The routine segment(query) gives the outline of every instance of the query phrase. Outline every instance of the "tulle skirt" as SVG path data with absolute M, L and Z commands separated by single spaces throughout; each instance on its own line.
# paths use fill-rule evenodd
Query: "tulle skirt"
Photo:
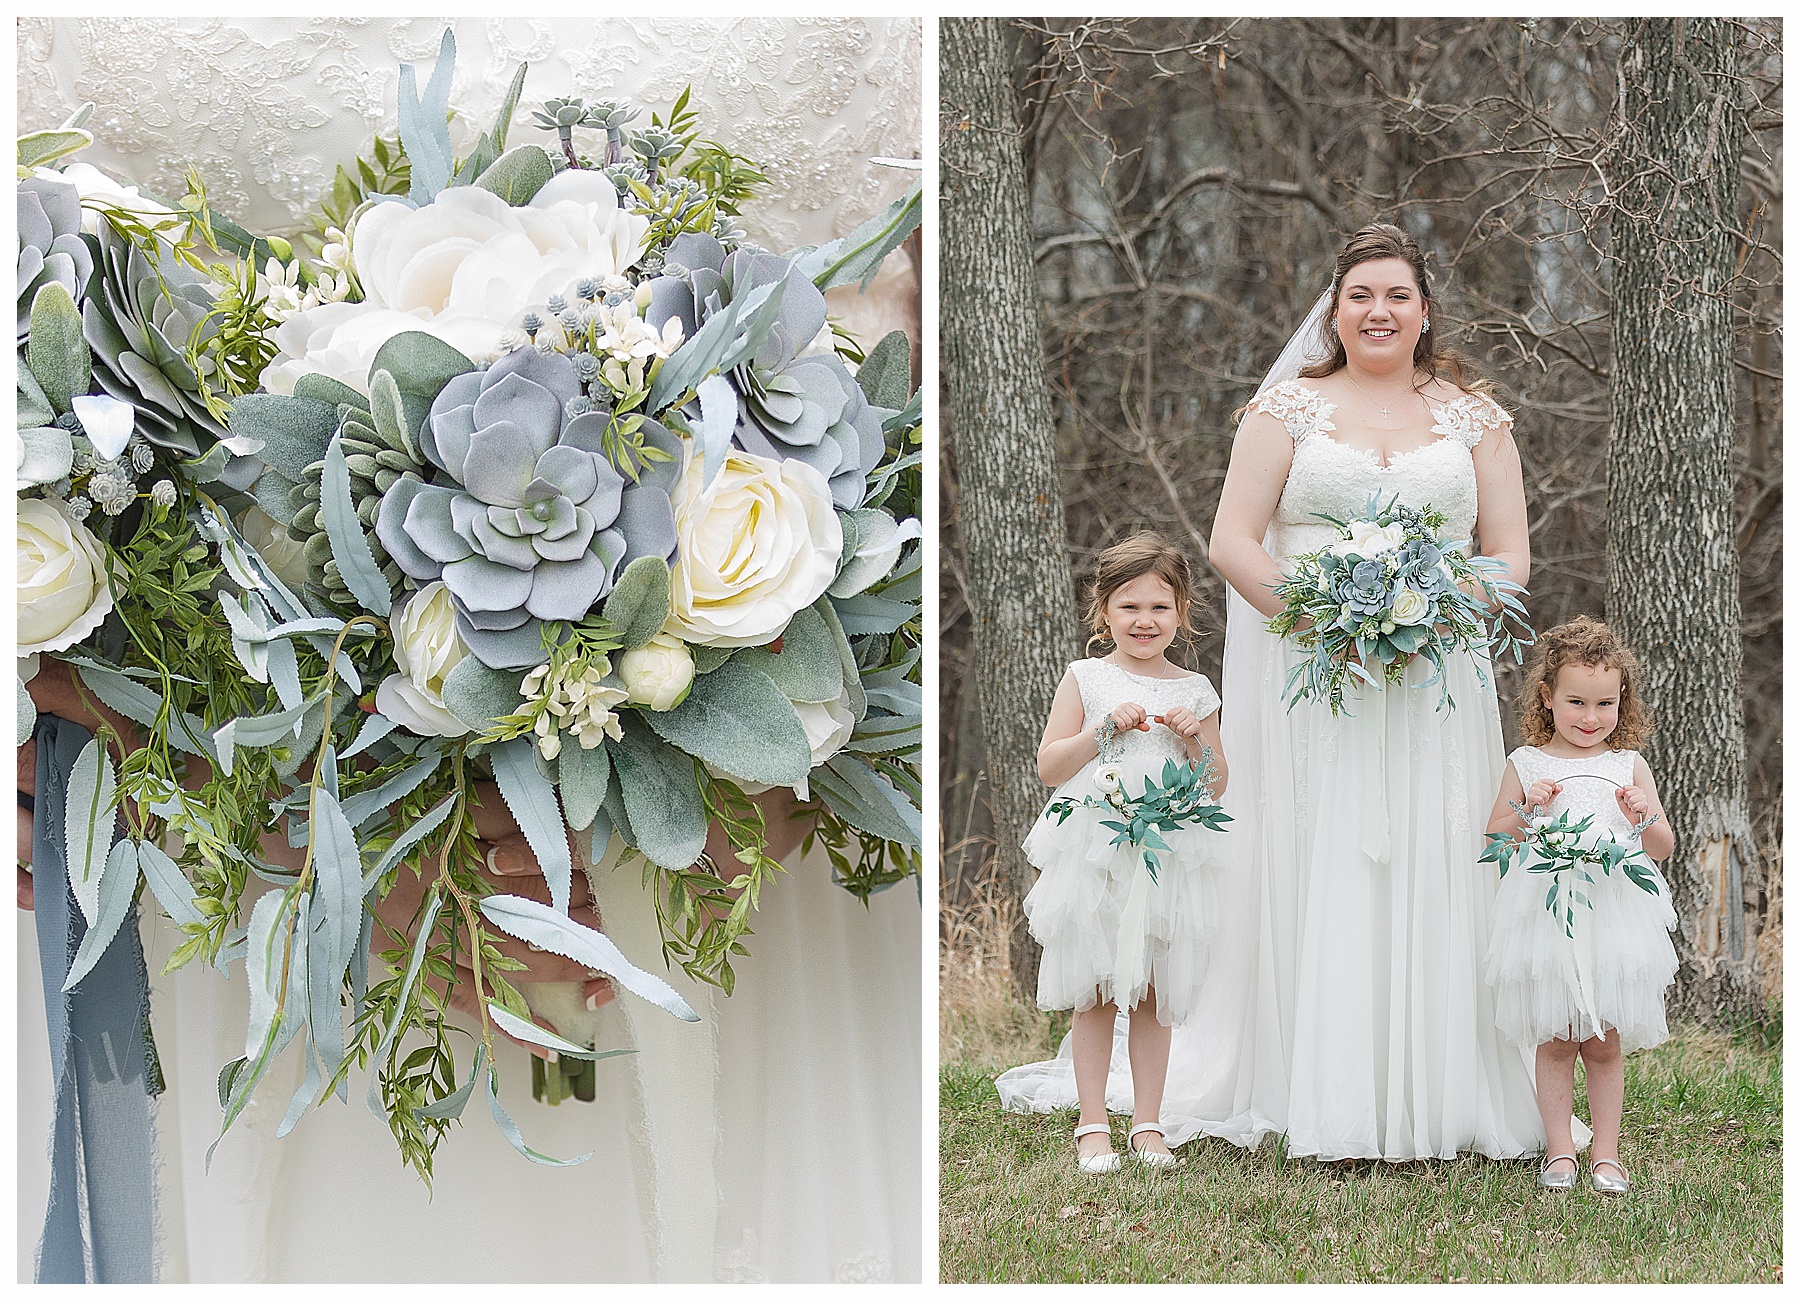
M 1617 1030 L 1626 1052 L 1654 1046 L 1668 1038 L 1664 1001 L 1665 990 L 1673 980 L 1679 963 L 1668 932 L 1677 924 L 1666 881 L 1652 868 L 1658 892 L 1652 896 L 1619 872 L 1597 873 L 1595 881 L 1581 885 L 1593 908 L 1576 905 L 1571 917 L 1544 907 L 1551 877 L 1518 864 L 1502 879 L 1495 903 L 1494 934 L 1486 955 L 1485 976 L 1495 992 L 1497 1025 L 1510 1041 L 1527 1048 L 1558 1038 L 1584 1039 Z
M 1023 902 L 1031 933 L 1042 947 L 1037 1004 L 1044 1010 L 1087 1010 L 1110 1000 L 1123 1009 L 1134 1008 L 1154 985 L 1158 1020 L 1165 1025 L 1179 1025 L 1189 1018 L 1205 971 L 1208 947 L 1218 922 L 1216 872 L 1231 834 L 1194 826 L 1160 833 L 1170 848 L 1160 852 L 1156 880 L 1152 880 L 1140 849 L 1112 844 L 1118 833 L 1101 823 L 1119 817 L 1112 809 L 1077 806 L 1063 822 L 1048 812 L 1039 818 L 1024 842 L 1025 853 L 1042 874 Z M 1123 763 L 1125 789 L 1141 792 L 1146 776 L 1161 774 L 1163 760 Z M 1087 769 L 1057 792 L 1077 799 L 1094 791 Z
M 1482 977 L 1495 910 L 1496 868 L 1477 860 L 1504 764 L 1497 704 L 1469 655 L 1452 657 L 1446 671 L 1456 708 L 1439 711 L 1437 688 L 1415 689 L 1430 669 L 1415 663 L 1404 686 L 1354 692 L 1349 715 L 1333 717 L 1324 705 L 1283 703 L 1281 689 L 1295 654 L 1256 627 L 1245 655 L 1227 652 L 1221 734 L 1232 771 L 1226 800 L 1238 866 L 1219 873 L 1220 925 L 1191 1018 L 1174 1032 L 1162 1117 L 1171 1144 L 1205 1133 L 1254 1147 L 1269 1133 L 1285 1134 L 1289 1154 L 1322 1158 L 1447 1159 L 1468 1151 L 1505 1159 L 1543 1150 L 1529 1054 L 1499 1032 L 1494 992 Z M 1019 1066 L 996 1081 L 1006 1108 L 1033 1112 L 1076 1104 L 1067 1046 L 1057 1060 Z M 1109 1107 L 1129 1108 L 1132 1086 L 1120 1028 L 1108 1082 Z

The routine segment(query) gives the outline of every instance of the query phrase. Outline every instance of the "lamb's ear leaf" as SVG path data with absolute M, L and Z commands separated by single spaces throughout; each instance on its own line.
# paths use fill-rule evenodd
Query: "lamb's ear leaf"
M 646 643 L 659 631 L 667 620 L 670 608 L 670 579 L 668 565 L 663 559 L 653 556 L 641 556 L 623 568 L 603 607 L 603 616 L 615 631 L 625 649 L 633 649 Z
M 607 742 L 625 819 L 613 818 L 622 833 L 628 832 L 634 846 L 659 867 L 676 871 L 691 866 L 704 850 L 707 824 L 705 807 L 698 783 L 695 759 L 656 737 L 629 712 L 621 717 L 623 739 Z
M 767 674 L 736 657 L 713 672 L 695 679 L 684 701 L 669 711 L 643 713 L 644 722 L 664 740 L 707 763 L 745 781 L 774 786 L 793 786 L 805 780 L 811 767 L 811 747 L 793 704 Z M 639 820 L 633 808 L 634 827 Z

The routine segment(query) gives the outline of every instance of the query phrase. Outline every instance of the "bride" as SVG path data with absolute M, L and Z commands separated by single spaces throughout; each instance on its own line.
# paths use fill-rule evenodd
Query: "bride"
M 473 1109 L 441 1146 L 430 1191 L 402 1166 L 384 1126 L 359 1105 L 328 1104 L 276 1141 L 289 1089 L 271 1079 L 206 1164 L 218 1127 L 217 1070 L 242 1052 L 245 982 L 190 967 L 154 981 L 153 1020 L 169 1089 L 156 1103 L 160 1272 L 163 1281 L 911 1281 L 921 1272 L 921 907 L 910 884 L 875 895 L 867 907 L 831 882 L 831 865 L 822 853 L 786 856 L 787 873 L 765 888 L 732 998 L 681 986 L 689 999 L 710 999 L 707 1042 L 668 1051 L 619 998 L 588 1014 L 567 984 L 564 1015 L 591 1015 L 602 1047 L 636 1046 L 636 1055 L 599 1062 L 596 1102 L 533 1103 L 524 1049 L 501 1045 L 502 1102 L 534 1148 L 562 1158 L 595 1153 L 584 1165 L 555 1170 L 529 1164 Z M 82 159 L 161 196 L 180 195 L 187 164 L 198 165 L 219 208 L 259 232 L 294 232 L 333 176 L 378 130 L 392 132 L 397 63 L 431 66 L 444 22 L 425 19 L 30 19 L 18 25 L 20 130 L 54 126 L 89 99 L 97 142 Z M 818 244 L 850 230 L 904 192 L 911 175 L 868 160 L 918 152 L 920 33 L 915 19 L 455 19 L 460 56 L 451 101 L 460 122 L 489 123 L 515 67 L 529 60 L 528 95 L 616 95 L 662 111 L 691 82 L 704 131 L 760 162 L 771 183 L 742 221 L 768 247 Z M 35 932 L 20 914 L 20 1280 L 44 1219 L 50 1084 Z M 896 256 L 864 296 L 832 294 L 832 312 L 868 341 L 898 327 L 917 338 L 916 280 Z M 608 930 L 639 965 L 662 970 L 635 868 L 595 877 Z M 146 956 L 154 977 L 177 940 L 167 922 L 145 921 Z M 552 981 L 568 978 L 535 954 Z
M 1266 1133 L 1284 1134 L 1289 1155 L 1321 1158 L 1447 1159 L 1469 1150 L 1500 1159 L 1539 1151 L 1544 1140 L 1526 1058 L 1496 1031 L 1491 995 L 1480 974 L 1496 880 L 1480 855 L 1481 815 L 1498 787 L 1504 755 L 1490 664 L 1467 653 L 1452 657 L 1445 670 L 1455 707 L 1439 711 L 1427 664 L 1413 663 L 1402 686 L 1358 690 L 1341 717 L 1310 701 L 1286 706 L 1282 689 L 1300 653 L 1265 630 L 1284 561 L 1332 542 L 1336 531 L 1316 517 L 1360 514 L 1372 495 L 1443 512 L 1446 536 L 1499 561 L 1519 584 L 1529 577 L 1528 518 L 1510 415 L 1466 379 L 1460 359 L 1434 346 L 1430 284 L 1419 246 L 1395 225 L 1360 229 L 1337 256 L 1333 282 L 1245 411 L 1215 519 L 1211 558 L 1230 583 L 1221 737 L 1235 777 L 1227 800 L 1252 866 L 1226 885 L 1227 910 L 1200 1010 L 1174 1036 L 1163 1117 L 1171 1144 L 1203 1132 L 1254 1147 Z M 1061 1105 L 1061 1061 L 1024 1067 L 1000 1079 L 1003 1100 L 1017 1110 Z M 1109 1095 L 1125 1083 L 1118 1053 Z

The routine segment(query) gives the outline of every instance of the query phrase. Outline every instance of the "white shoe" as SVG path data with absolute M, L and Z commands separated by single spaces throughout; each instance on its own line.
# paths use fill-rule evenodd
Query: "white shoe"
M 1145 1133 L 1155 1133 L 1161 1136 L 1166 1132 L 1158 1122 L 1146 1122 L 1135 1126 L 1129 1131 L 1128 1142 L 1134 1159 L 1141 1165 L 1149 1169 L 1160 1171 L 1171 1169 L 1181 1163 L 1181 1159 L 1172 1153 L 1145 1151 L 1135 1141 L 1138 1135 Z
M 1120 1159 L 1117 1153 L 1110 1150 L 1089 1156 L 1081 1155 L 1077 1146 L 1078 1167 L 1083 1174 L 1100 1175 L 1116 1172 L 1120 1167 Z M 1073 1136 L 1078 1146 L 1081 1137 L 1091 1134 L 1106 1134 L 1110 1138 L 1111 1131 L 1109 1121 L 1076 1127 Z

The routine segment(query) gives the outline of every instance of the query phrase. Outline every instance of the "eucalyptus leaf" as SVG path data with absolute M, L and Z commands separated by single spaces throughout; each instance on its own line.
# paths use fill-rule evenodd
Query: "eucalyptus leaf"
M 508 934 L 603 973 L 618 986 L 687 1022 L 698 1022 L 701 1018 L 667 982 L 632 965 L 609 938 L 536 901 L 515 895 L 492 895 L 481 900 L 480 908 L 489 921 Z
M 591 1151 L 569 1160 L 561 1160 L 539 1153 L 527 1145 L 517 1125 L 503 1109 L 498 1098 L 497 1072 L 490 1064 L 487 1070 L 485 1091 L 490 1111 L 500 1132 L 515 1149 L 535 1163 L 550 1166 L 571 1166 L 583 1163 L 595 1154 Z
M 65 994 L 74 989 L 101 959 L 126 918 L 136 889 L 139 876 L 139 858 L 137 844 L 127 838 L 114 845 L 106 860 L 98 887 L 97 911 L 79 946 L 61 990 Z
M 374 789 L 360 792 L 344 799 L 342 809 L 343 815 L 352 827 L 361 827 L 371 818 L 412 792 L 429 779 L 442 760 L 442 754 L 435 750 L 423 755 L 419 761 Z
M 556 911 L 568 912 L 573 863 L 562 813 L 554 790 L 538 773 L 534 758 L 535 749 L 529 737 L 518 737 L 492 748 L 490 752 L 496 780 L 503 797 L 532 850 L 547 881 Z
M 710 486 L 731 448 L 731 442 L 739 417 L 739 402 L 735 391 L 723 376 L 713 375 L 701 381 L 696 389 L 702 416 L 694 430 L 699 450 L 704 455 L 703 488 Z
M 447 819 L 461 797 L 459 793 L 453 792 L 442 800 L 390 845 L 376 865 L 363 879 L 362 893 L 366 894 L 404 854 L 421 841 Z
M 85 919 L 91 927 L 98 917 L 100 881 L 113 843 L 117 819 L 115 809 L 116 771 L 101 737 L 95 736 L 83 747 L 70 773 L 65 809 L 65 839 L 70 887 Z
M 478 1043 L 473 1068 L 466 1082 L 452 1093 L 427 1106 L 414 1109 L 414 1117 L 421 1119 L 447 1120 L 459 1118 L 474 1090 L 477 1080 L 484 1075 L 487 1062 L 487 1044 Z
M 516 1039 L 554 1050 L 563 1056 L 594 1061 L 629 1054 L 632 1050 L 621 1049 L 601 1051 L 582 1047 L 524 1018 L 517 1016 L 495 1002 L 488 1001 L 488 1012 L 497 1027 Z
M 444 904 L 444 894 L 434 887 L 429 893 L 421 917 L 408 965 L 396 995 L 393 1013 L 383 1031 L 382 1037 L 372 1058 L 375 1068 L 371 1070 L 365 1101 L 368 1108 L 378 1120 L 387 1120 L 379 1099 L 379 1075 L 399 1032 L 399 1027 L 424 960 L 436 919 Z
M 328 791 L 320 790 L 315 793 L 311 829 L 313 838 L 312 859 L 315 874 L 314 911 L 322 915 L 323 931 L 330 945 L 323 954 L 314 954 L 314 963 L 324 970 L 334 987 L 340 983 L 361 928 L 363 903 L 363 878 L 362 861 L 351 822 L 337 800 Z
M 808 781 L 815 797 L 822 797 L 830 808 L 852 826 L 887 840 L 916 848 L 922 844 L 921 815 L 885 777 L 850 755 L 842 752 L 814 771 Z
M 320 517 L 324 524 L 333 558 L 346 585 L 363 607 L 378 616 L 385 618 L 391 613 L 391 593 L 388 581 L 376 562 L 351 501 L 349 473 L 340 438 L 333 438 L 324 460 Z
M 347 759 L 363 752 L 376 742 L 387 735 L 398 726 L 393 720 L 380 714 L 368 714 L 360 726 L 351 746 L 344 750 L 340 758 Z
M 799 263 L 821 291 L 857 281 L 866 289 L 886 257 L 919 228 L 922 217 L 922 183 L 916 182 L 906 195 L 844 237 L 822 247 Z
M 633 649 L 646 643 L 659 631 L 667 620 L 670 608 L 670 577 L 667 562 L 657 556 L 641 556 L 625 566 L 603 606 L 603 616 L 614 629 L 625 649 Z
M 644 409 L 659 412 L 693 389 L 706 377 L 729 368 L 746 341 L 759 341 L 779 317 L 782 296 L 774 292 L 782 286 L 774 281 L 755 288 L 735 299 L 707 320 L 684 345 L 665 361 L 652 384 Z
M 137 848 L 139 867 L 152 893 L 170 917 L 180 926 L 201 922 L 202 917 L 196 905 L 196 894 L 177 863 L 152 841 L 140 841 Z
M 621 717 L 623 740 L 607 743 L 628 828 L 636 848 L 659 867 L 680 871 L 694 863 L 704 850 L 707 820 L 693 759 L 655 736 L 629 712 Z
M 323 1080 L 318 1057 L 309 1052 L 306 1056 L 307 1068 L 301 1084 L 297 1088 L 277 1129 L 276 1137 L 281 1138 L 291 1131 L 317 1096 Z

